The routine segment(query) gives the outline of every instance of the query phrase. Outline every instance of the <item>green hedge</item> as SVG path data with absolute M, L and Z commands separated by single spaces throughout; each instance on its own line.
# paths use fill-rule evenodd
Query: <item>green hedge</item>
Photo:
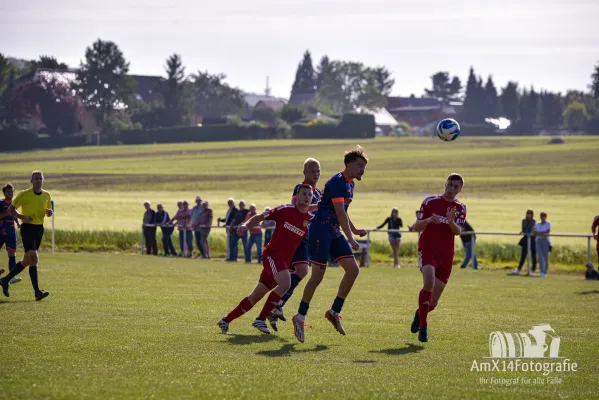
M 466 136 L 472 137 L 473 136 L 501 136 L 502 134 L 496 132 L 497 128 L 491 124 L 471 124 L 465 123 L 460 125 L 461 133 L 459 134 Z
M 349 113 L 343 115 L 342 120 L 337 124 L 332 123 L 328 124 L 323 123 L 313 124 L 296 123 L 292 125 L 292 137 L 296 139 L 317 139 L 334 138 L 338 139 L 351 138 L 375 138 L 375 123 L 374 116 L 369 114 L 359 114 Z
M 276 128 L 272 128 L 256 126 L 214 125 L 200 127 L 190 127 L 160 128 L 148 130 L 134 130 L 122 131 L 120 134 L 120 139 L 123 144 L 171 143 L 190 142 L 227 141 L 240 140 L 263 139 L 273 139 L 277 137 L 277 132 Z

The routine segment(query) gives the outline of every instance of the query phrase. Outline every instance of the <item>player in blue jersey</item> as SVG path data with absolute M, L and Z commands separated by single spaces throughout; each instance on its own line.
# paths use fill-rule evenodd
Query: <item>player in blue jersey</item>
M 293 294 L 295 289 L 304 277 L 308 275 L 310 258 L 309 255 L 309 242 L 307 237 L 305 237 L 294 253 L 291 265 L 291 286 L 282 298 L 278 305 L 269 316 L 269 323 L 274 330 L 278 332 L 278 319 L 286 321 L 282 308 Z M 309 158 L 304 161 L 304 181 L 295 186 L 291 200 L 291 204 L 295 205 L 297 201 L 296 199 L 297 193 L 302 184 L 307 184 L 311 186 L 313 191 L 313 196 L 309 212 L 316 212 L 321 196 L 321 191 L 316 186 L 320 177 L 320 164 L 315 158 Z
M 9 261 L 8 263 L 9 271 L 13 270 L 16 264 L 16 258 L 17 236 L 15 226 L 15 222 L 20 229 L 19 222 L 13 216 L 9 215 L 7 211 L 12 202 L 14 194 L 14 187 L 9 182 L 2 187 L 4 199 L 0 201 L 0 249 L 5 245 Z M 16 276 L 11 279 L 10 283 L 13 284 L 21 281 L 20 277 Z
M 309 231 L 311 275 L 304 289 L 302 300 L 298 310 L 298 314 L 293 316 L 294 333 L 299 342 L 304 342 L 304 321 L 311 301 L 316 289 L 323 279 L 329 258 L 339 262 L 345 272 L 339 286 L 337 295 L 330 310 L 325 313 L 325 317 L 341 335 L 347 334 L 341 324 L 341 309 L 359 273 L 359 268 L 354 257 L 352 249 L 359 250 L 359 245 L 352 235 L 365 236 L 368 232 L 356 228 L 346 212 L 353 198 L 354 184 L 354 179 L 360 180 L 365 172 L 368 159 L 364 149 L 359 145 L 345 153 L 344 158 L 345 169 L 331 178 L 325 185 L 317 211 L 310 223 Z M 346 236 L 341 235 L 341 229 Z

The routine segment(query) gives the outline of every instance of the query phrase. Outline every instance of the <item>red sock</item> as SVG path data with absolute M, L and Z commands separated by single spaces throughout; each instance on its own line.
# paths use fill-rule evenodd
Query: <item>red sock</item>
M 263 320 L 265 320 L 273 309 L 274 309 L 281 299 L 281 296 L 280 296 L 273 291 L 271 291 L 259 315 L 258 319 Z
M 430 303 L 432 295 L 432 292 L 429 292 L 422 289 L 419 294 L 419 298 L 418 301 L 419 305 L 419 309 L 420 327 L 427 327 L 427 316 L 429 312 L 430 308 Z
M 238 318 L 247 312 L 252 309 L 253 305 L 249 300 L 247 296 L 240 302 L 238 306 L 233 309 L 227 316 L 223 318 L 226 322 L 230 322 Z

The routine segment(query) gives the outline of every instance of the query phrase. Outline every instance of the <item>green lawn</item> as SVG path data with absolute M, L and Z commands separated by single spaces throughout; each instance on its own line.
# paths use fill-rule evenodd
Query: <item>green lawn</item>
M 10 180 L 20 189 L 27 187 L 27 176 L 34 168 L 46 172 L 46 186 L 56 201 L 56 228 L 62 231 L 103 231 L 127 233 L 136 238 L 143 212 L 142 201 L 148 199 L 154 204 L 161 202 L 173 214 L 178 199 L 193 200 L 198 193 L 209 200 L 216 216 L 225 216 L 227 197 L 254 202 L 260 209 L 289 202 L 292 187 L 302 179 L 302 162 L 309 156 L 319 159 L 322 165 L 321 188 L 330 176 L 342 169 L 343 151 L 354 145 L 354 141 L 281 140 L 216 143 L 191 143 L 159 145 L 91 147 L 4 154 L 0 181 Z M 547 211 L 555 233 L 590 233 L 591 220 L 599 211 L 598 137 L 566 137 L 566 144 L 550 145 L 545 137 L 505 138 L 463 138 L 451 143 L 429 138 L 391 138 L 360 141 L 369 154 L 370 160 L 366 174 L 361 182 L 356 183 L 355 199 L 350 209 L 350 217 L 359 227 L 374 228 L 386 218 L 392 207 L 398 207 L 405 224 L 413 222 L 414 212 L 426 196 L 442 190 L 445 177 L 453 171 L 462 172 L 467 182 L 460 198 L 467 204 L 469 220 L 475 229 L 483 231 L 518 232 L 526 209 L 532 207 L 537 213 Z M 556 246 L 566 246 L 577 252 L 586 252 L 586 240 L 554 238 Z M 515 244 L 519 239 L 507 236 L 480 236 L 479 243 Z M 385 233 L 378 233 L 371 238 L 382 245 L 386 242 Z M 405 234 L 404 241 L 414 243 L 415 235 Z
M 551 276 L 547 279 L 506 276 L 505 272 L 489 271 L 455 270 L 440 306 L 430 316 L 430 342 L 423 345 L 408 331 L 422 280 L 416 268 L 396 270 L 385 268 L 363 269 L 343 311 L 347 337 L 335 333 L 322 316 L 334 298 L 341 270 L 330 268 L 311 306 L 305 344 L 297 342 L 287 322 L 277 335 L 263 336 L 250 326 L 261 304 L 231 325 L 231 335 L 220 335 L 216 322 L 254 288 L 261 266 L 125 255 L 80 254 L 43 254 L 40 264 L 40 285 L 52 295 L 40 303 L 35 303 L 26 272 L 23 282 L 11 287 L 11 297 L 0 301 L 5 318 L 0 331 L 0 341 L 4 346 L 0 378 L 1 398 L 11 399 L 58 398 L 365 398 L 556 398 L 583 399 L 598 398 L 599 350 L 596 337 L 599 326 L 596 316 L 599 282 L 587 282 L 580 276 Z M 490 332 L 526 332 L 539 323 L 549 323 L 561 338 L 560 356 L 578 364 L 577 372 L 550 373 L 549 378 L 561 378 L 560 384 L 550 384 L 546 376 L 536 372 L 470 372 L 473 361 L 488 361 Z M 545 378 L 544 384 L 519 384 L 515 386 L 479 382 L 492 378 Z M 290 317 L 298 303 L 303 283 L 285 310 Z

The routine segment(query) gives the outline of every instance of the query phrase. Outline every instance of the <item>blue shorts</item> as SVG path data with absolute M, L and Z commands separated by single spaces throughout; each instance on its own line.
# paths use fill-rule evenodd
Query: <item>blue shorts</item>
M 310 247 L 311 263 L 322 266 L 327 266 L 329 258 L 331 258 L 335 261 L 344 258 L 352 258 L 354 257 L 352 249 L 347 240 L 344 236 L 332 237 L 328 233 L 320 234 L 314 234 L 310 231 Z
M 310 244 L 307 238 L 303 238 L 296 250 L 292 259 L 291 264 L 291 269 L 294 270 L 294 265 L 300 263 L 310 263 Z
M 1 234 L 0 235 L 0 250 L 5 244 L 7 249 L 12 251 L 16 251 L 17 245 L 17 237 L 16 232 L 9 232 Z

